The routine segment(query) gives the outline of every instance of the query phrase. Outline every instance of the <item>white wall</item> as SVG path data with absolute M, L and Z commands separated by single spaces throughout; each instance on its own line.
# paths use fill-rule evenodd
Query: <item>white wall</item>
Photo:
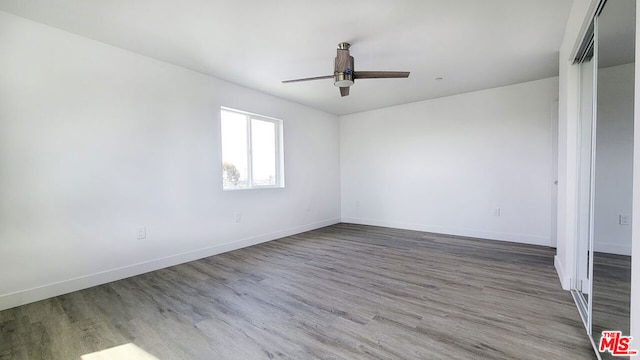
M 550 209 L 553 181 L 552 168 L 552 122 L 558 85 L 556 77 L 527 83 L 424 101 L 340 117 L 342 193 L 342 219 L 346 222 L 387 226 L 459 235 L 546 245 L 550 245 Z M 494 208 L 501 208 L 500 216 L 494 216 Z
M 205 256 L 338 222 L 340 215 L 339 127 L 337 117 L 33 22 L 0 12 L 0 203 L 0 310 L 16 305 Z M 222 192 L 218 110 L 222 105 L 284 119 L 286 189 Z M 135 240 L 137 226 L 147 226 L 147 239 Z M 242 222 L 234 223 L 234 212 L 242 212 Z
M 598 88 L 596 154 L 594 241 L 594 251 L 626 255 L 631 255 L 631 225 L 620 225 L 619 215 L 631 216 L 632 198 L 633 126 L 634 84 L 634 63 L 598 69 Z

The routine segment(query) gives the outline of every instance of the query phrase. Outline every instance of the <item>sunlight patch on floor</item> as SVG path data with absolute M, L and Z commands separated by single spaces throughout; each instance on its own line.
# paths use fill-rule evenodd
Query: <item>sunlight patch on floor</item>
M 148 353 L 131 342 L 126 344 L 122 345 L 85 355 L 81 356 L 81 360 L 159 360 L 158 358 Z

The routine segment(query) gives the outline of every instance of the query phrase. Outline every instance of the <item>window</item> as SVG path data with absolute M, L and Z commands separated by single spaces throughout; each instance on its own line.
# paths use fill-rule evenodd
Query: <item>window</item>
M 280 120 L 258 115 L 222 107 L 221 112 L 221 129 L 223 190 L 284 187 L 282 131 L 282 121 Z

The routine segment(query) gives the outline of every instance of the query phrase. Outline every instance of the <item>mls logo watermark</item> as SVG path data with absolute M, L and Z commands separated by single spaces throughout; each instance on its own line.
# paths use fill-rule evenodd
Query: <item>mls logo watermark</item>
M 634 356 L 638 354 L 637 350 L 628 349 L 631 341 L 633 337 L 629 336 L 623 336 L 621 331 L 603 331 L 602 336 L 600 340 L 599 349 L 600 352 L 608 351 L 614 356 Z

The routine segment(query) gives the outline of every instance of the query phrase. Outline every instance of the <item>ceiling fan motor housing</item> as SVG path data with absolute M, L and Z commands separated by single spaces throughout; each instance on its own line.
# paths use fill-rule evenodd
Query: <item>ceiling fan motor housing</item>
M 340 43 L 337 52 L 337 56 L 335 59 L 335 70 L 334 74 L 335 76 L 334 85 L 338 87 L 348 87 L 354 84 L 354 58 L 350 55 L 348 50 L 349 46 L 340 46 L 343 43 Z

